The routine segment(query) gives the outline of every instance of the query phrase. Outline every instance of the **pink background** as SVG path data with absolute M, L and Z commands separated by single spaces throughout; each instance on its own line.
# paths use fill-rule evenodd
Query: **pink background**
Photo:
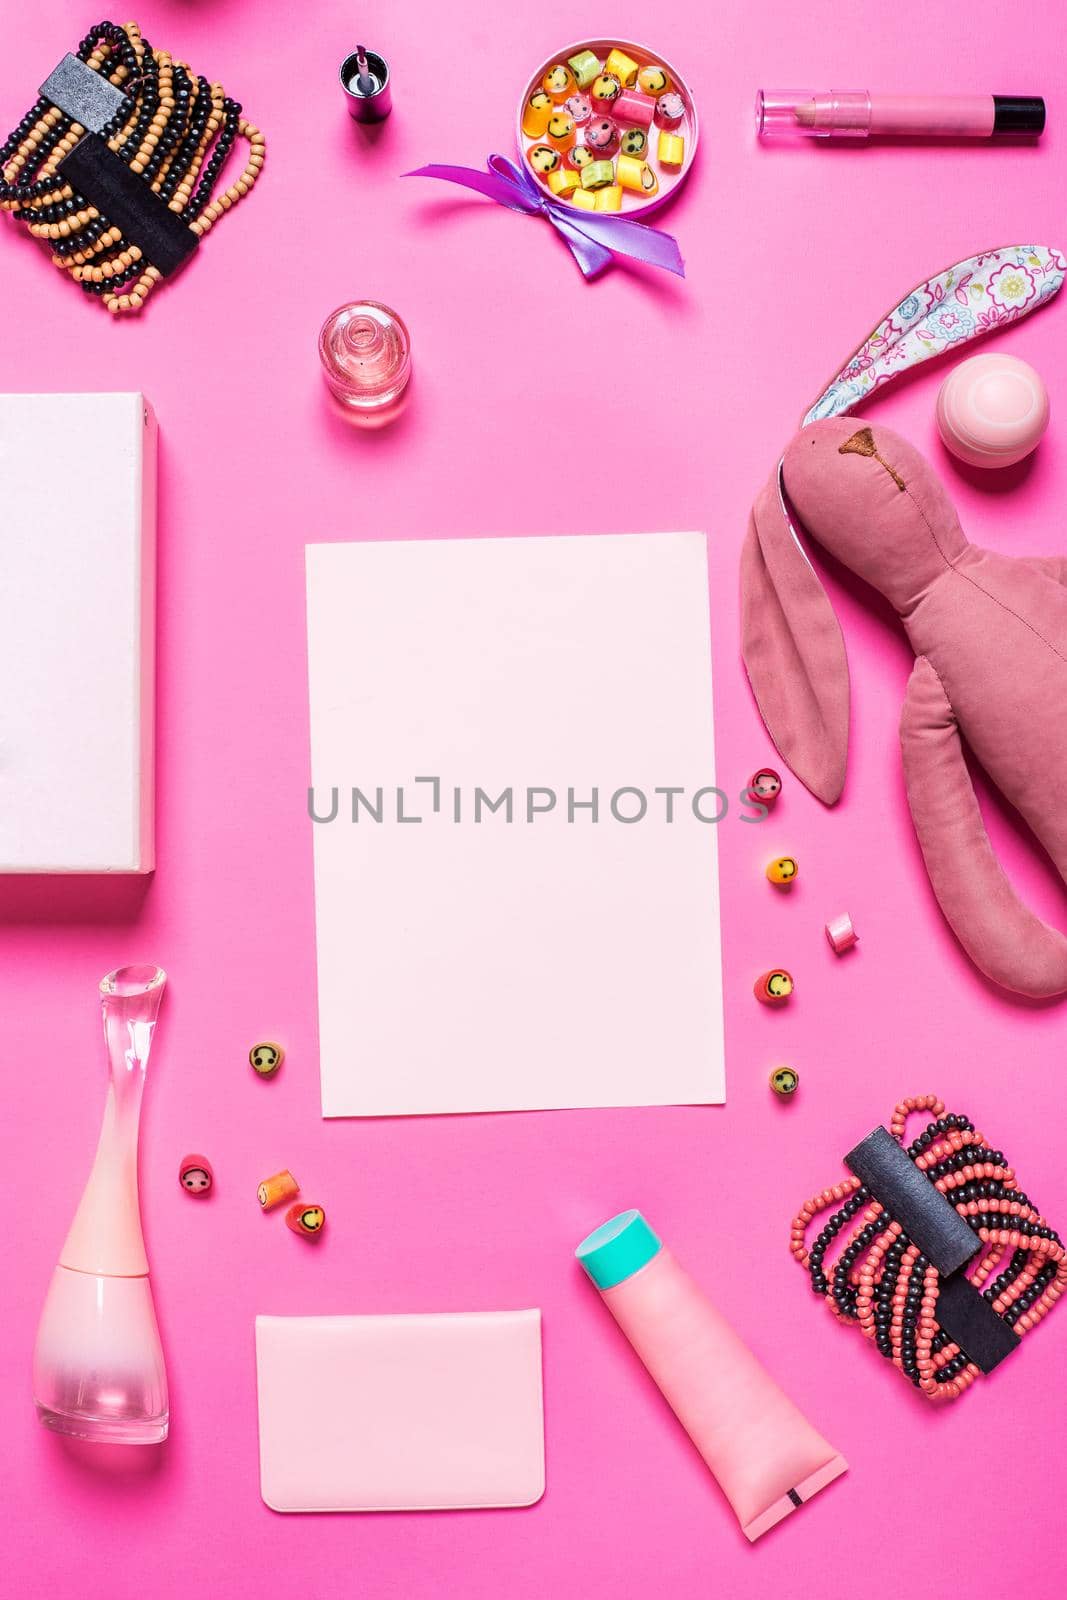
M 8 881 L 0 886 L 0 1001 L 5 1047 L 2 1409 L 6 1491 L 0 1588 L 13 1595 L 439 1596 L 814 1595 L 944 1594 L 931 1557 L 948 1543 L 970 1588 L 994 1570 L 1034 1597 L 1052 1592 L 1049 1537 L 1062 1518 L 1064 1315 L 1044 1324 L 1017 1359 L 954 1408 L 935 1413 L 856 1335 L 833 1326 L 786 1252 L 788 1221 L 801 1199 L 839 1175 L 839 1156 L 904 1094 L 937 1091 L 990 1132 L 1053 1221 L 1065 1224 L 1063 1006 L 1025 1006 L 990 990 L 963 959 L 931 900 L 902 798 L 896 724 L 911 653 L 868 597 L 830 580 L 851 655 L 855 711 L 848 791 L 832 814 L 790 782 L 771 824 L 721 826 L 729 1075 L 727 1107 L 323 1124 L 318 1104 L 302 561 L 307 539 L 705 527 L 710 537 L 719 770 L 731 790 L 771 755 L 737 662 L 736 560 L 748 504 L 806 403 L 877 318 L 920 277 L 985 245 L 1063 241 L 1065 72 L 1055 0 L 1024 7 L 730 0 L 600 8 L 365 4 L 358 27 L 394 66 L 396 113 L 376 135 L 351 127 L 334 78 L 357 25 L 340 0 L 146 0 L 136 8 L 148 37 L 222 80 L 269 136 L 266 176 L 143 318 L 114 323 L 61 280 L 23 236 L 3 239 L 4 386 L 17 389 L 143 388 L 161 420 L 159 870 L 149 884 Z M 252 1323 L 254 1314 L 512 1307 L 544 1307 L 548 1494 L 532 1511 L 448 1515 L 280 1518 L 258 1500 Z M 172 1382 L 173 1434 L 165 1449 L 128 1458 L 64 1446 L 34 1424 L 27 1371 L 38 1309 L 90 1157 L 104 1087 L 94 985 L 117 962 L 157 958 L 172 974 L 151 1074 L 142 1160 L 146 1225 Z M 509 146 L 516 96 L 530 65 L 575 34 L 653 37 L 689 74 L 703 112 L 703 145 L 686 193 L 662 218 L 683 243 L 686 282 L 618 270 L 589 288 L 547 227 L 400 172 L 429 159 L 473 163 Z M 848 1477 L 752 1549 L 569 1257 L 583 1231 L 624 1205 L 639 1204 L 852 1466 Z M 1044 92 L 1052 126 L 1039 148 L 756 149 L 750 107 L 757 85 Z M 1000 339 L 1050 381 L 1054 424 L 1032 465 L 989 481 L 954 468 L 934 438 L 935 374 L 904 383 L 876 408 L 939 461 L 974 538 L 1013 553 L 1063 550 L 1063 528 L 1049 516 L 1067 492 L 1067 304 L 1057 304 Z M 314 345 L 325 312 L 360 294 L 385 298 L 410 320 L 418 372 L 409 413 L 387 437 L 353 434 L 328 412 Z M 95 18 L 89 5 L 3 3 L 2 125 L 14 126 L 44 74 Z M 330 1211 L 329 1233 L 310 1249 L 255 1205 L 256 1181 L 285 1164 Z M 1063 920 L 1062 888 L 991 799 L 989 821 L 1017 882 L 1044 914 Z M 753 1003 L 752 978 L 781 961 L 797 976 L 796 1002 L 774 1015 Z M 178 1191 L 177 1161 L 190 1148 L 213 1159 L 218 1192 L 201 1206 Z M 289 1059 L 274 1083 L 255 1081 L 244 1054 L 262 1036 L 283 1040 Z M 803 878 L 788 902 L 763 883 L 762 863 L 784 849 L 800 857 Z M 857 953 L 836 962 L 820 929 L 846 905 L 863 935 Z M 774 1102 L 765 1078 L 780 1059 L 804 1078 L 796 1104 Z M 1001 1550 L 988 1527 L 1017 1529 Z

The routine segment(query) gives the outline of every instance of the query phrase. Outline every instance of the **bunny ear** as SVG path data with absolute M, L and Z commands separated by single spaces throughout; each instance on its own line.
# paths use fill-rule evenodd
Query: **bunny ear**
M 1065 279 L 1065 257 L 1053 247 L 1021 244 L 986 251 L 947 268 L 917 286 L 883 318 L 806 413 L 800 426 L 826 417 L 847 414 L 879 388 L 916 365 L 949 352 L 957 357 L 962 345 L 1031 313 L 1058 293 Z
M 777 470 L 754 504 L 741 558 L 742 655 L 760 712 L 779 753 L 808 789 L 829 806 L 837 802 L 844 784 L 849 722 L 849 680 L 843 637 L 827 596 L 788 520 Z

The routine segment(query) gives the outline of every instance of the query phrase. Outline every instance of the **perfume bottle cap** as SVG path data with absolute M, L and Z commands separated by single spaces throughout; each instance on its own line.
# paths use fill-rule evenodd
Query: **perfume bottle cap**
M 591 1280 L 599 1290 L 607 1290 L 631 1277 L 656 1256 L 662 1248 L 662 1243 L 639 1211 L 632 1209 L 617 1215 L 590 1233 L 577 1248 L 576 1257 Z

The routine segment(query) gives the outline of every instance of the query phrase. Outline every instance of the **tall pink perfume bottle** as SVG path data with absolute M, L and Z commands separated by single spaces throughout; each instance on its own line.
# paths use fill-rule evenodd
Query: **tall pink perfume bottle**
M 410 339 L 406 325 L 396 312 L 379 302 L 368 300 L 342 306 L 330 314 L 319 333 L 319 352 L 326 384 L 353 421 L 377 427 L 391 420 L 402 407 L 411 373 Z
M 151 1292 L 140 1218 L 137 1164 L 139 1119 L 147 1061 L 167 975 L 158 966 L 125 966 L 105 976 L 100 985 L 110 1080 L 95 1161 L 49 1287 L 38 1330 L 33 1363 L 33 1393 L 40 1422 L 55 1432 L 94 1442 L 149 1444 L 166 1439 L 169 1422 L 167 1378 Z

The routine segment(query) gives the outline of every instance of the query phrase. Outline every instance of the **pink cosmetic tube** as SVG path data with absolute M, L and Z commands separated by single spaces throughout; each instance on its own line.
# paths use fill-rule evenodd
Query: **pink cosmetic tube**
M 1045 128 L 1045 102 L 1039 97 L 984 94 L 960 96 L 920 95 L 873 95 L 868 91 L 845 93 L 775 93 L 759 90 L 756 102 L 756 128 L 760 137 L 795 138 L 811 137 L 864 140 L 871 136 L 927 138 L 990 138 L 996 135 L 1040 135 Z
M 805 1418 L 653 1232 L 639 1211 L 631 1210 L 612 1218 L 582 1241 L 575 1254 L 617 1322 L 673 1410 L 731 1504 L 747 1539 L 754 1541 L 847 1470 L 847 1463 Z

